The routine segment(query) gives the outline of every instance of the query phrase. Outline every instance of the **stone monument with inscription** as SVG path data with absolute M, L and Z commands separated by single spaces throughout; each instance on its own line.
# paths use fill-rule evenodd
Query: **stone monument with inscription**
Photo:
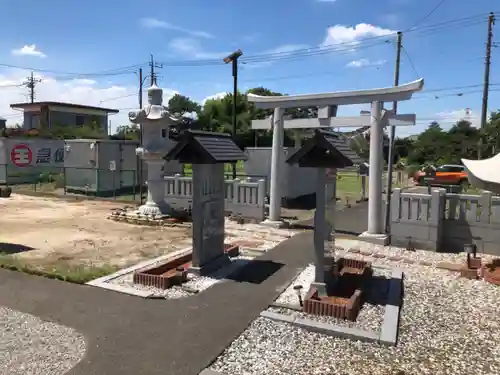
M 129 120 L 134 124 L 139 124 L 142 130 L 143 137 L 142 144 L 136 150 L 137 155 L 147 164 L 147 185 L 148 189 L 147 200 L 145 204 L 139 207 L 139 214 L 149 216 L 167 216 L 174 212 L 165 200 L 165 183 L 162 169 L 165 164 L 165 156 L 175 143 L 168 138 L 169 128 L 180 120 L 170 114 L 163 105 L 163 91 L 154 83 L 148 90 L 148 104 L 141 109 L 135 111 L 129 112 Z
M 236 162 L 242 160 L 246 160 L 246 156 L 228 134 L 187 130 L 180 135 L 178 144 L 167 153 L 167 160 L 177 160 L 182 163 L 192 163 L 193 179 L 192 224 L 193 231 L 192 236 L 193 252 L 190 272 L 199 275 L 205 275 L 230 262 L 230 260 L 225 251 L 224 241 L 225 235 L 225 212 L 224 208 L 225 202 L 224 164 Z

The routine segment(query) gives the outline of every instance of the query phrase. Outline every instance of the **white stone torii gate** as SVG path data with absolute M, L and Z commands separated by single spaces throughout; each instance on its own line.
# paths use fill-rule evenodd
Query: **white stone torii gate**
M 415 125 L 416 118 L 415 114 L 406 114 L 398 115 L 383 109 L 383 102 L 405 101 L 411 99 L 413 93 L 423 90 L 424 79 L 393 87 L 364 90 L 316 94 L 281 96 L 263 96 L 248 94 L 248 101 L 254 103 L 258 109 L 273 109 L 274 113 L 271 119 L 257 120 L 252 120 L 252 129 L 273 129 L 270 187 L 270 204 L 269 217 L 263 224 L 274 226 L 281 226 L 281 201 L 282 195 L 280 189 L 280 160 L 284 137 L 284 129 L 327 128 L 370 126 L 369 187 L 369 206 L 367 231 L 362 234 L 363 237 L 377 243 L 386 244 L 387 238 L 383 226 L 383 209 L 382 202 L 383 180 L 383 126 L 402 126 Z M 282 121 L 285 108 L 295 108 L 298 107 L 318 107 L 318 118 L 313 118 L 288 120 Z M 338 105 L 363 104 L 371 103 L 371 115 L 336 117 Z

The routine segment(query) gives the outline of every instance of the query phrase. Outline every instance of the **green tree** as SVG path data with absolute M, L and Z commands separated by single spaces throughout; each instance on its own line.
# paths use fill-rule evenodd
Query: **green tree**
M 111 139 L 120 140 L 138 140 L 139 138 L 139 128 L 137 125 L 133 124 L 131 125 L 126 125 L 118 126 L 115 134 L 114 134 L 110 137 Z
M 477 128 L 473 127 L 469 121 L 461 120 L 450 128 L 447 135 L 448 141 L 448 150 L 447 159 L 449 163 L 460 164 L 462 158 L 473 159 L 477 159 L 477 147 L 479 140 L 480 134 Z
M 495 111 L 497 112 L 492 112 L 489 120 L 484 128 L 485 129 L 481 129 L 481 135 L 483 142 L 483 150 L 482 157 L 491 157 L 495 155 L 500 152 L 500 110 Z
M 449 162 L 450 153 L 448 135 L 437 122 L 432 122 L 425 131 L 421 133 L 413 144 L 412 149 L 409 154 L 408 159 L 409 164 L 422 165 L 426 163 L 439 164 Z

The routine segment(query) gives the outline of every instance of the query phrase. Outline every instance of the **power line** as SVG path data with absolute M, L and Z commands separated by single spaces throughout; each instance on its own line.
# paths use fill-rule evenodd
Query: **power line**
M 287 52 L 265 53 L 253 55 L 249 55 L 241 59 L 243 64 L 250 64 L 302 58 L 334 53 L 338 55 L 350 53 L 353 49 L 362 50 L 387 44 L 388 39 L 396 35 L 396 33 L 385 35 L 366 38 L 357 42 L 344 42 L 295 50 L 292 52 Z M 414 27 L 408 31 L 412 36 L 419 37 L 430 36 L 440 32 L 446 29 L 460 29 L 472 26 L 486 22 L 485 14 L 478 14 L 478 15 L 461 18 L 438 23 L 422 27 Z M 122 67 L 89 73 L 79 72 L 70 72 L 47 69 L 40 69 L 9 64 L 0 64 L 0 67 L 28 70 L 36 72 L 58 74 L 62 76 L 85 77 L 100 77 L 124 75 L 136 72 L 138 68 L 150 65 L 147 63 L 142 63 Z M 156 64 L 173 67 L 220 66 L 224 63 L 219 59 L 198 60 L 192 60 L 166 61 Z M 61 77 L 61 79 L 69 79 L 69 77 Z
M 421 96 L 413 97 L 412 100 L 427 99 L 434 99 L 436 100 L 441 99 L 447 97 L 451 97 L 455 96 L 460 97 L 468 95 L 473 94 L 481 93 L 483 90 L 481 89 L 477 89 L 479 90 L 473 90 L 469 91 L 461 92 L 446 94 L 435 96 Z M 490 92 L 495 92 L 500 91 L 500 89 L 490 89 Z
M 133 94 L 128 94 L 119 96 L 106 99 L 100 101 L 99 104 L 103 104 L 101 103 L 112 101 L 121 99 L 126 98 L 138 95 L 135 93 L 131 93 Z
M 403 47 L 405 46 L 401 46 L 401 48 L 403 52 L 407 58 L 409 62 L 411 67 L 417 78 L 419 77 L 418 71 L 417 70 L 409 54 L 405 48 Z
M 396 35 L 396 33 L 392 33 L 387 35 L 370 37 L 355 42 L 351 41 L 300 49 L 295 50 L 291 52 L 281 52 L 250 55 L 241 59 L 243 63 L 254 63 L 284 60 L 295 58 L 315 56 L 336 52 L 351 52 L 354 48 L 358 50 L 388 43 L 388 39 Z M 469 27 L 486 22 L 485 13 L 480 15 L 472 16 L 448 21 L 420 28 L 415 28 L 409 31 L 415 36 L 427 36 L 435 34 L 449 28 L 453 29 Z M 206 60 L 165 61 L 164 60 L 163 65 L 168 66 L 178 66 L 176 67 L 222 65 L 220 59 L 208 59 Z
M 416 22 L 413 26 L 406 30 L 408 31 L 412 29 L 418 25 L 424 22 L 429 18 L 431 17 L 433 13 L 434 13 L 444 4 L 446 0 L 442 0 L 438 2 L 438 3 L 428 14 L 421 19 Z
M 138 64 L 130 66 L 112 69 L 96 72 L 90 73 L 86 73 L 68 72 L 55 70 L 45 69 L 40 69 L 29 67 L 15 65 L 9 64 L 0 64 L 0 67 L 10 68 L 17 69 L 26 70 L 30 70 L 34 72 L 47 73 L 57 74 L 64 75 L 80 77 L 103 76 L 111 76 L 115 75 L 128 74 L 135 71 L 135 69 L 140 66 L 147 65 L 146 64 Z

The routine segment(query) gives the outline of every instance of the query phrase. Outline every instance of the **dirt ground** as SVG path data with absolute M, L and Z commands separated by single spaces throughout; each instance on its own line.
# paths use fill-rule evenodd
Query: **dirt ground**
M 115 222 L 106 218 L 112 209 L 125 206 L 126 204 L 101 201 L 69 201 L 58 199 L 35 197 L 14 194 L 8 199 L 0 199 L 0 252 L 14 253 L 31 264 L 44 265 L 59 264 L 76 265 L 113 266 L 122 267 L 134 264 L 146 258 L 153 258 L 175 250 L 189 247 L 191 243 L 190 229 L 182 228 L 154 228 Z

